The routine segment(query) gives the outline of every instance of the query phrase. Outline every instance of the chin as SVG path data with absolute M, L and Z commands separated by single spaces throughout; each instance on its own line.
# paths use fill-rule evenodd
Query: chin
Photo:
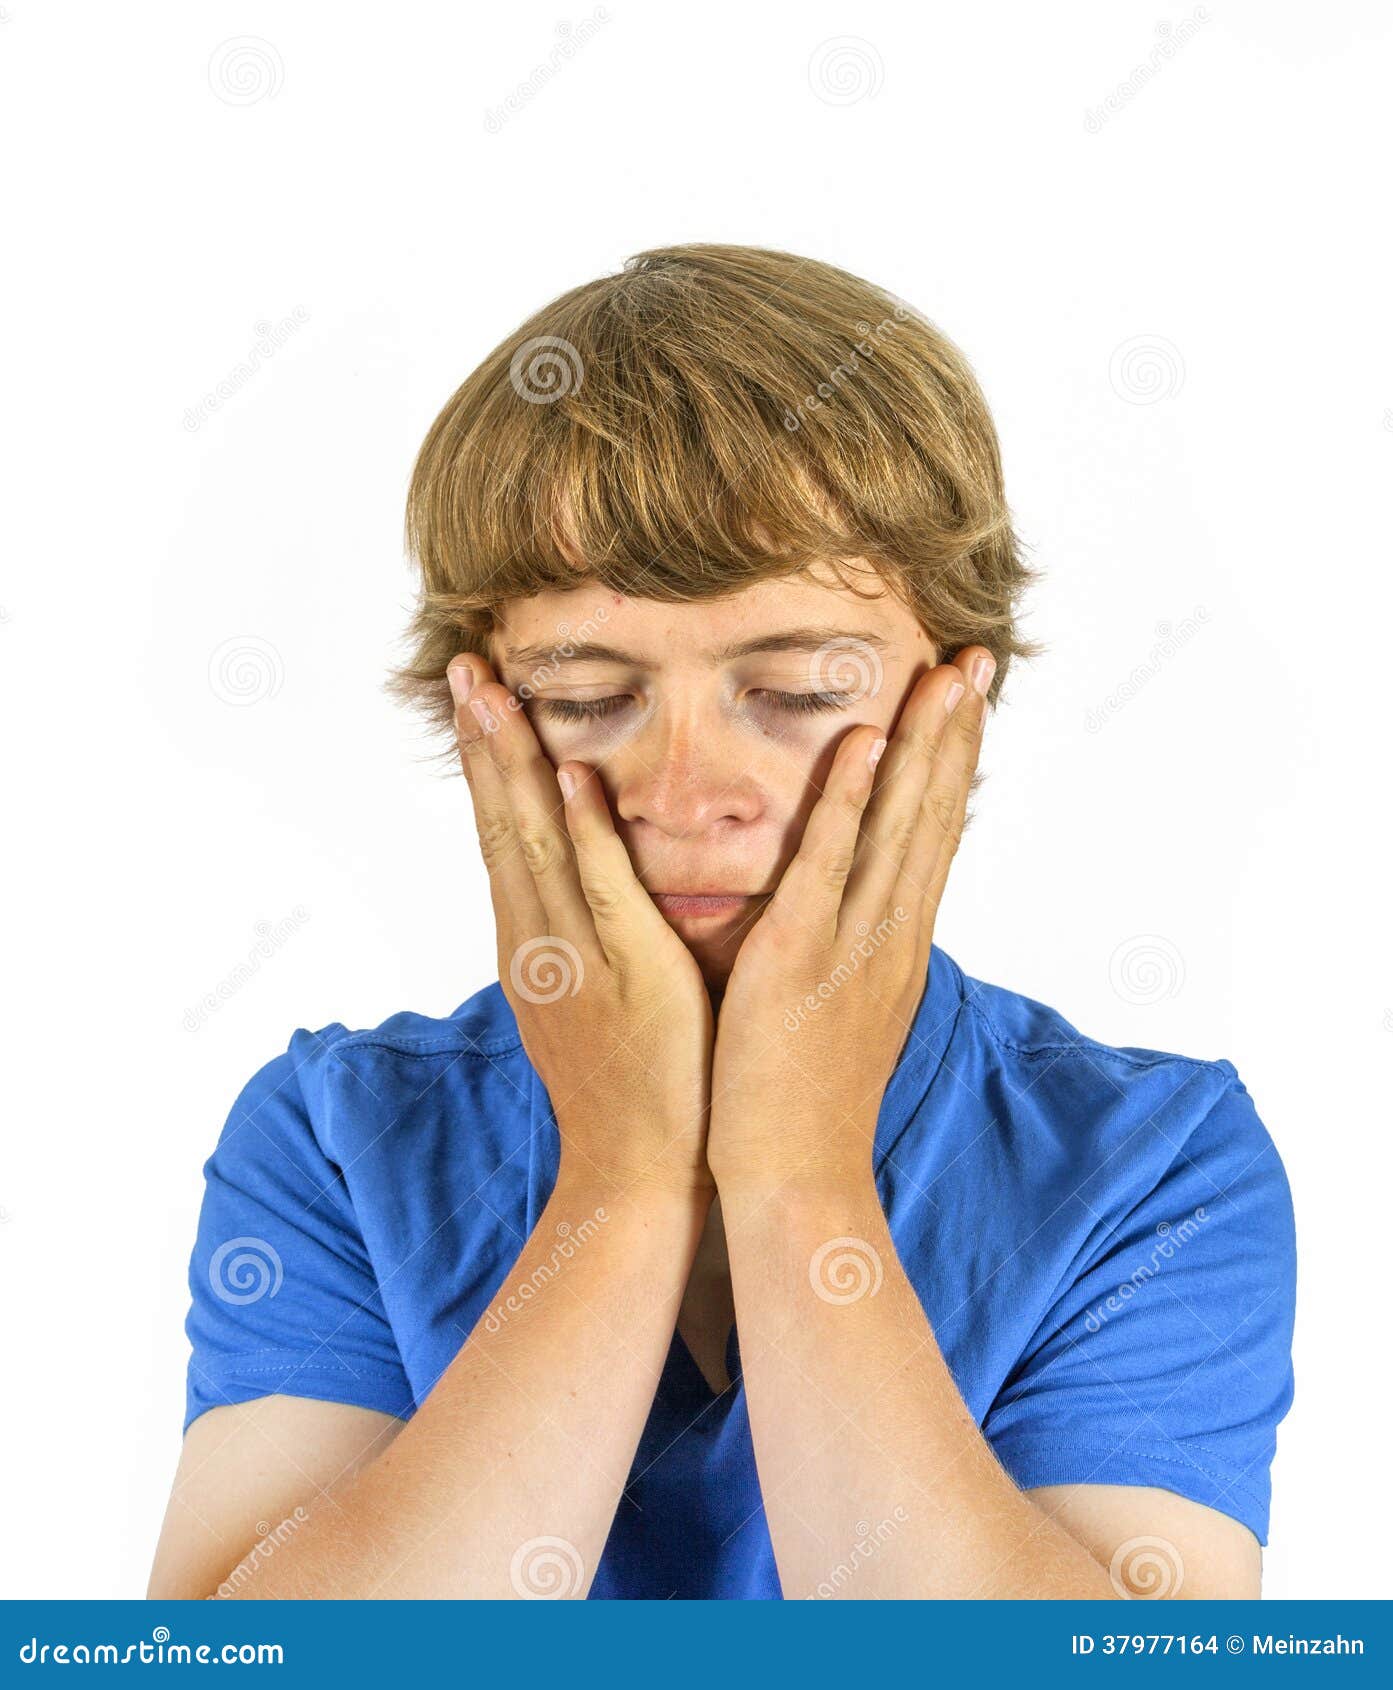
M 753 910 L 747 909 L 728 918 L 717 920 L 705 917 L 664 916 L 667 922 L 693 955 L 708 986 L 718 991 L 724 988 L 744 939 L 762 911 L 766 900 L 760 900 Z

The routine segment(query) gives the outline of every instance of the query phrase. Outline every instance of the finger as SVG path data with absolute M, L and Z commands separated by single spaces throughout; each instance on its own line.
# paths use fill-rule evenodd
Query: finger
M 471 794 L 479 846 L 488 876 L 501 969 L 507 967 L 519 941 L 546 931 L 546 919 L 541 897 L 520 856 L 517 832 L 504 781 L 490 754 L 487 729 L 467 705 L 475 687 L 493 681 L 492 669 L 481 657 L 466 655 L 453 660 L 446 671 L 455 705 L 455 728 L 461 763 Z
M 858 834 L 875 779 L 875 766 L 886 746 L 885 738 L 875 726 L 859 725 L 848 732 L 838 746 L 825 786 L 809 817 L 797 852 L 787 868 L 762 919 L 772 925 L 785 927 L 792 940 L 806 939 L 810 933 L 823 943 L 836 937 L 845 887 L 856 856 Z
M 554 768 L 542 750 L 524 710 L 508 688 L 494 681 L 475 686 L 467 706 L 479 724 L 494 775 L 501 781 L 516 847 L 499 867 L 511 884 L 522 874 L 529 877 L 541 904 L 547 932 L 580 944 L 595 941 L 595 926 L 578 877 L 574 851 L 564 822 L 562 800 Z
M 941 664 L 918 679 L 903 704 L 887 751 L 880 766 L 843 905 L 842 922 L 877 924 L 895 901 L 907 858 L 921 830 L 923 804 L 945 740 L 966 693 L 963 674 L 951 664 Z
M 962 834 L 973 775 L 978 762 L 987 713 L 987 698 L 996 662 L 984 647 L 977 646 L 961 651 L 954 660 L 968 688 L 945 731 L 923 800 L 921 826 L 906 855 L 896 896 L 902 903 L 911 898 L 920 900 L 931 913 L 937 911 Z
M 665 921 L 636 876 L 628 851 L 615 829 L 598 771 L 583 763 L 570 760 L 557 766 L 558 783 L 563 797 L 565 822 L 574 851 L 579 882 L 590 911 L 599 942 L 611 964 L 634 950 L 646 934 L 655 936 L 668 930 Z

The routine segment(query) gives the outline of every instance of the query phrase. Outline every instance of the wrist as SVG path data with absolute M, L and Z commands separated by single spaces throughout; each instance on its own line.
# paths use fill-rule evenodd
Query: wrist
M 850 1220 L 858 1216 L 883 1216 L 883 1208 L 875 1181 L 869 1153 L 864 1158 L 839 1164 L 825 1161 L 804 1164 L 799 1167 L 716 1168 L 716 1182 L 723 1213 L 733 1221 L 738 1217 L 757 1222 L 762 1217 L 778 1217 L 776 1224 L 794 1215 L 817 1221 L 843 1216 Z
M 645 1223 L 651 1220 L 670 1225 L 688 1220 L 702 1224 L 715 1196 L 714 1183 L 701 1183 L 694 1177 L 690 1186 L 668 1179 L 597 1168 L 583 1156 L 569 1156 L 563 1151 L 554 1188 L 547 1204 L 548 1211 L 556 1210 L 555 1220 L 579 1226 L 586 1215 L 595 1215 L 604 1223 L 619 1218 Z

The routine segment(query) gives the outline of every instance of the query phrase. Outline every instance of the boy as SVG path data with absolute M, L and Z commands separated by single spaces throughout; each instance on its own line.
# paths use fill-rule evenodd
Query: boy
M 925 320 L 872 285 L 823 264 L 757 248 L 689 246 L 653 251 L 548 305 L 493 352 L 444 407 L 421 449 L 409 497 L 408 540 L 423 574 L 411 659 L 394 684 L 445 728 L 467 778 L 492 892 L 500 979 L 443 1020 L 404 1012 L 370 1031 L 302 1030 L 243 1089 L 212 1158 L 195 1256 L 186 1444 L 150 1588 L 167 1596 L 979 1597 L 1255 1596 L 1276 1426 L 1292 1400 L 1293 1222 L 1283 1167 L 1232 1064 L 1099 1044 L 1043 1005 L 967 977 L 933 941 L 934 920 L 963 830 L 987 711 L 1023 641 L 1015 608 L 1030 577 L 1011 527 L 991 417 L 962 356 Z

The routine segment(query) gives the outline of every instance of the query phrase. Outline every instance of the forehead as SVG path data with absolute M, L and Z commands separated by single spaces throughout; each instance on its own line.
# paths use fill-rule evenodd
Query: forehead
M 828 570 L 814 570 L 798 576 L 762 581 L 722 598 L 676 604 L 622 594 L 593 581 L 567 591 L 553 591 L 507 601 L 496 610 L 495 651 L 558 640 L 599 642 L 664 655 L 693 656 L 796 626 L 824 626 L 830 634 L 845 629 L 873 630 L 898 643 L 926 639 L 915 618 L 898 597 L 868 575 L 858 577 L 855 592 Z

